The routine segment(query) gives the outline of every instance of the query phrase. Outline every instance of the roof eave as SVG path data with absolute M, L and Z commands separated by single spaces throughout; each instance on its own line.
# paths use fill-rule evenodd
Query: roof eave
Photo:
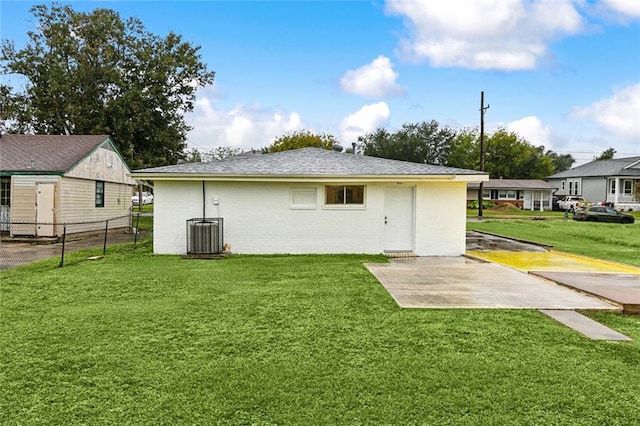
M 331 182 L 338 181 L 379 182 L 412 181 L 418 182 L 433 181 L 443 181 L 474 182 L 487 181 L 489 177 L 485 174 L 453 174 L 439 175 L 435 174 L 431 175 L 242 175 L 234 174 L 230 175 L 210 174 L 158 173 L 138 173 L 132 172 L 131 177 L 135 179 L 145 179 L 157 181 L 167 180 L 192 181 L 213 180 L 218 181 L 267 182 Z
M 30 171 L 21 170 L 13 171 L 9 170 L 7 171 L 0 171 L 0 176 L 26 175 L 56 175 L 60 176 L 64 175 L 65 171 L 36 171 L 38 170 Z

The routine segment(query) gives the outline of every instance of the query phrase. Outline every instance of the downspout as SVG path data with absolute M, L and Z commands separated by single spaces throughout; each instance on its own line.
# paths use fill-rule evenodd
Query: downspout
M 202 184 L 202 218 L 205 219 L 206 217 L 206 197 L 205 186 L 205 182 L 203 179 Z

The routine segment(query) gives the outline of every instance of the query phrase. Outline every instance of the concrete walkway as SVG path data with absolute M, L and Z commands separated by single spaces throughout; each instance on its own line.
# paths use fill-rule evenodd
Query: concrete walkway
M 593 340 L 620 341 L 632 341 L 632 339 L 605 326 L 597 322 L 574 311 L 560 310 L 540 310 L 540 312 L 569 327 L 577 331 Z

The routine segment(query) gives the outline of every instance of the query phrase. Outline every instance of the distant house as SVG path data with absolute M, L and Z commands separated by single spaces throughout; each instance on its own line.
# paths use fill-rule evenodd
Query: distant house
M 561 197 L 570 195 L 581 196 L 591 202 L 597 203 L 602 202 L 613 203 L 616 208 L 640 210 L 640 201 L 634 198 L 634 187 L 640 180 L 640 156 L 616 159 L 593 161 L 571 169 L 549 176 L 546 180 L 554 186 L 559 188 L 556 194 Z
M 84 223 L 71 226 L 67 232 L 84 232 L 104 228 L 105 224 L 95 222 L 128 214 L 131 204 L 131 186 L 136 183 L 129 176 L 130 170 L 108 135 L 77 135 L 71 136 L 3 134 L 0 139 L 0 231 L 9 232 L 11 236 L 57 237 L 61 235 L 63 222 Z M 121 219 L 122 226 L 128 225 L 129 219 Z
M 556 189 L 554 185 L 542 180 L 522 179 L 490 179 L 483 184 L 483 200 L 492 202 L 496 204 L 510 203 L 521 209 L 542 211 L 552 209 L 552 198 L 553 194 Z M 478 200 L 479 183 L 469 183 L 467 191 L 467 201 Z
M 154 252 L 162 254 L 185 254 L 202 252 L 202 242 L 219 241 L 210 251 L 220 249 L 219 232 L 223 232 L 224 243 L 231 245 L 231 252 L 257 254 L 278 253 L 408 253 L 421 256 L 438 255 L 460 255 L 465 252 L 466 188 L 468 182 L 487 180 L 487 175 L 481 172 L 342 153 L 316 148 L 302 149 L 259 155 L 238 156 L 207 163 L 195 163 L 136 170 L 131 174 L 136 179 L 154 180 Z M 206 228 L 205 218 L 223 218 L 222 228 Z

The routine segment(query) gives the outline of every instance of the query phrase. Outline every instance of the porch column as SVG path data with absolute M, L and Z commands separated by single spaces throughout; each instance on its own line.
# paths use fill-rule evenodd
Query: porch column
M 544 192 L 543 190 L 540 190 L 540 202 L 539 211 L 543 211 L 544 210 L 543 206 Z
M 535 210 L 534 204 L 535 206 L 535 191 L 533 190 L 531 190 L 531 193 L 530 210 L 533 211 Z
M 620 185 L 620 179 L 621 178 L 617 177 L 615 179 L 615 188 L 614 201 L 614 205 L 616 208 L 618 203 L 620 191 L 621 190 Z

